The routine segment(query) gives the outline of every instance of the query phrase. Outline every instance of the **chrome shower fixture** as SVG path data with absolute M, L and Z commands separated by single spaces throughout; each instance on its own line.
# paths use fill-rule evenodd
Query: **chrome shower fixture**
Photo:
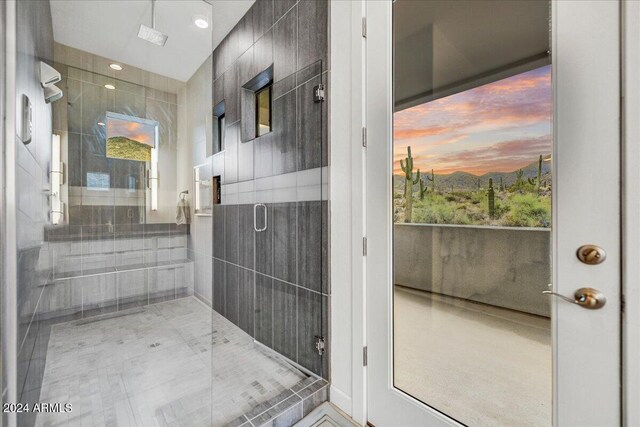
M 44 96 L 46 104 L 60 100 L 63 96 L 63 91 L 54 85 L 60 81 L 61 81 L 61 74 L 55 69 L 44 62 L 40 61 L 40 79 L 41 85 L 44 90 Z
M 138 37 L 144 40 L 159 46 L 165 46 L 168 36 L 159 31 L 155 29 L 155 0 L 151 0 L 151 13 L 152 17 L 151 24 L 151 28 L 141 23 L 138 32 Z

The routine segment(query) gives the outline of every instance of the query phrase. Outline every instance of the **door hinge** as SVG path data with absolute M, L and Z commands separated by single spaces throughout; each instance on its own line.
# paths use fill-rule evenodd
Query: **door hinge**
M 367 256 L 367 238 L 365 237 L 363 237 L 363 256 Z
M 325 95 L 324 86 L 323 84 L 319 84 L 314 87 L 314 102 L 318 103 L 319 102 L 323 102 L 325 99 Z
M 362 146 L 366 148 L 367 146 L 367 132 L 366 127 L 363 127 L 362 130 Z
M 366 17 L 363 17 L 362 20 L 362 37 L 365 38 L 367 37 L 367 32 Z
M 324 355 L 325 351 L 325 338 L 321 336 L 317 336 L 315 337 L 316 341 L 315 346 L 317 351 L 320 356 Z
M 368 364 L 368 348 L 369 347 L 365 346 L 363 348 L 363 365 L 365 368 Z

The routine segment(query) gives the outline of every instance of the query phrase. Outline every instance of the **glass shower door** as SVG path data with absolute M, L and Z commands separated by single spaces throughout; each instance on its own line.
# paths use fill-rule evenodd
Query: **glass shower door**
M 225 127 L 223 150 L 213 155 L 213 176 L 221 179 L 220 204 L 213 204 L 213 339 L 212 362 L 214 395 L 219 389 L 215 376 L 227 362 L 228 351 L 217 344 L 220 333 L 236 335 L 240 330 L 252 340 L 246 354 L 237 356 L 255 367 L 247 372 L 236 373 L 240 380 L 257 385 L 242 389 L 243 395 L 234 409 L 236 415 L 251 417 L 255 403 L 267 405 L 283 393 L 314 381 L 328 374 L 326 346 L 328 342 L 326 315 L 328 295 L 327 275 L 326 128 L 326 76 L 320 61 L 295 73 L 280 77 L 273 65 L 258 73 L 258 79 L 252 78 L 241 62 L 225 72 L 221 78 L 226 80 L 228 72 L 238 74 L 238 94 L 214 82 L 214 112 L 224 100 Z M 222 328 L 226 323 L 221 317 L 239 328 Z M 235 118 L 232 110 L 237 104 L 240 112 Z M 249 357 L 256 351 L 268 357 Z M 270 120 L 257 119 L 263 112 Z M 263 99 L 269 93 L 270 103 Z

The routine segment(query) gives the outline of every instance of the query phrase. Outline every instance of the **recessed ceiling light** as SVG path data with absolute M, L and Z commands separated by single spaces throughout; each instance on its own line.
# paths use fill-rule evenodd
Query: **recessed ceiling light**
M 205 29 L 209 27 L 209 21 L 207 17 L 202 15 L 196 15 L 194 16 L 193 17 L 193 22 L 198 28 Z
M 116 63 L 109 64 L 111 69 L 119 71 L 123 69 L 122 66 Z
M 106 89 L 113 90 L 115 89 L 115 86 L 110 84 L 105 84 L 104 86 Z

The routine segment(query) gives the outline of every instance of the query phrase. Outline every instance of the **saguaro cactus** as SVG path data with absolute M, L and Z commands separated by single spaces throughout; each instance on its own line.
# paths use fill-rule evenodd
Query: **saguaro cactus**
M 431 172 L 431 176 L 427 175 L 429 174 L 425 175 L 426 180 L 431 182 L 431 187 L 432 193 L 435 193 L 435 178 L 434 171 L 432 168 Z
M 487 195 L 488 197 L 488 209 L 490 218 L 494 218 L 495 216 L 495 197 L 492 178 L 489 178 L 489 186 Z
M 543 158 L 540 154 L 538 161 L 537 176 L 535 180 L 534 179 L 528 178 L 528 180 L 529 184 L 536 187 L 536 192 L 539 193 L 541 185 L 542 165 Z
M 400 159 L 401 168 L 405 175 L 405 189 L 404 193 L 405 201 L 405 205 L 404 222 L 408 223 L 411 222 L 412 215 L 413 193 L 413 186 L 419 182 L 420 182 L 420 172 L 418 168 L 415 178 L 413 172 L 413 160 L 410 145 L 407 149 L 408 154 L 404 161 Z
M 419 196 L 422 201 L 424 198 L 424 196 L 428 189 L 427 185 L 425 185 L 424 181 L 421 179 L 419 182 Z M 424 176 L 427 178 L 428 178 L 428 176 Z
M 520 169 L 516 172 L 516 181 L 513 186 L 512 189 L 516 190 L 520 190 L 524 186 L 523 175 L 523 171 L 524 170 Z
M 503 178 L 501 175 L 500 180 L 500 182 L 499 191 L 503 192 L 505 189 L 503 182 Z

